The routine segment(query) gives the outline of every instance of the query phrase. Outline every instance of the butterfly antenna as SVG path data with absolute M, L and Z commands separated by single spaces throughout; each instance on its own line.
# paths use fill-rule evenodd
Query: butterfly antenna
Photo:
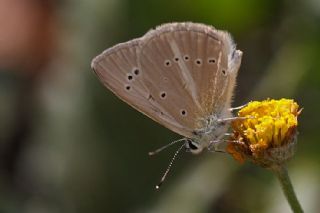
M 164 146 L 159 148 L 156 150 L 152 152 L 147 153 L 151 156 L 156 154 L 169 147 L 174 144 L 178 143 L 179 142 L 186 141 L 186 138 L 181 139 L 177 140 L 176 140 Z
M 183 144 L 175 153 L 168 166 L 160 181 L 158 185 L 156 185 L 156 189 L 159 189 L 164 181 L 165 181 L 166 177 L 168 174 L 177 156 L 183 147 L 185 147 L 185 144 Z
M 212 152 L 227 153 L 223 150 L 219 150 L 217 146 L 215 145 L 219 145 L 217 144 L 224 142 L 224 140 L 220 140 L 220 139 L 218 140 L 214 140 L 209 142 L 209 144 L 207 148 L 208 151 Z
M 227 153 L 226 152 L 225 150 L 220 150 L 218 149 L 218 145 L 225 142 L 230 143 L 239 143 L 239 140 L 235 140 L 223 139 L 218 139 L 220 140 L 216 140 L 210 141 L 208 146 L 207 147 L 208 151 L 213 152 Z M 231 136 L 234 134 L 232 133 L 225 133 L 224 136 Z

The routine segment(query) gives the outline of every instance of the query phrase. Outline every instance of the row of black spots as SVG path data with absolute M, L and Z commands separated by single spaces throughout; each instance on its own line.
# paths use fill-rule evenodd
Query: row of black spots
M 164 62 L 164 66 L 167 67 L 171 67 L 172 65 L 172 61 L 174 62 L 176 62 L 176 63 L 180 61 L 180 58 L 178 57 L 174 57 L 173 60 L 171 61 L 172 60 L 167 59 Z M 198 58 L 194 60 L 194 63 L 199 66 L 200 66 L 204 63 L 203 62 L 201 58 Z M 207 61 L 208 64 L 214 64 L 216 63 L 216 59 L 212 58 L 208 58 Z M 184 55 L 183 58 L 184 61 L 188 61 L 190 60 L 190 56 L 188 55 Z
M 140 69 L 136 68 L 135 68 L 129 73 L 128 73 L 126 77 L 129 82 L 133 81 L 135 77 L 139 76 L 141 72 Z M 132 89 L 131 85 L 127 84 L 125 86 L 125 90 L 130 91 Z
M 194 62 L 197 66 L 201 66 L 203 63 L 202 59 L 198 58 L 194 60 Z M 172 63 L 168 58 L 166 61 L 165 59 L 164 65 L 167 67 L 171 67 Z M 208 64 L 215 64 L 216 62 L 217 61 L 213 58 L 208 58 L 207 61 Z M 224 76 L 228 75 L 227 74 L 226 70 L 224 69 L 221 70 L 221 71 Z M 185 55 L 184 58 L 185 61 L 188 61 L 189 60 L 189 56 L 187 55 Z M 174 59 L 175 62 L 178 62 L 180 58 L 176 57 Z

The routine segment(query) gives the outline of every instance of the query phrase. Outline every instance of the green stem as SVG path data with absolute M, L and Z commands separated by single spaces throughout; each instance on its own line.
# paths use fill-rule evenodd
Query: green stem
M 303 213 L 303 210 L 298 200 L 293 188 L 292 184 L 290 180 L 286 166 L 282 165 L 280 165 L 272 169 L 274 173 L 275 173 L 279 180 L 281 185 L 281 187 L 292 210 L 295 213 Z

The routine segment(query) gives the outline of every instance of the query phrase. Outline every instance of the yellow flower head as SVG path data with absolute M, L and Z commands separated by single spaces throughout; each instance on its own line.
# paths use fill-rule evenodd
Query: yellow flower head
M 241 162 L 248 158 L 259 164 L 267 167 L 275 163 L 282 163 L 291 158 L 294 152 L 294 145 L 296 141 L 297 129 L 298 122 L 297 118 L 300 112 L 298 104 L 292 100 L 286 99 L 275 100 L 269 99 L 261 102 L 257 101 L 250 102 L 247 106 L 243 108 L 238 112 L 238 116 L 245 119 L 238 119 L 232 123 L 233 133 L 232 141 L 227 145 L 227 151 L 237 160 Z

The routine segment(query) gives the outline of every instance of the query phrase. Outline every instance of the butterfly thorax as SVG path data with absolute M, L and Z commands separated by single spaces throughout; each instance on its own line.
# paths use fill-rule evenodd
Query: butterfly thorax
M 222 119 L 221 120 L 221 115 L 215 114 L 208 116 L 207 118 L 203 120 L 203 128 L 201 128 L 195 131 L 194 132 L 195 137 L 191 139 L 193 144 L 195 148 L 190 151 L 195 154 L 201 153 L 203 149 L 208 148 L 208 149 L 211 147 L 208 147 L 216 142 L 218 142 L 225 136 L 223 135 L 227 132 L 229 125 L 230 124 Z M 224 114 L 223 112 L 223 117 L 230 117 L 232 113 L 225 112 Z

